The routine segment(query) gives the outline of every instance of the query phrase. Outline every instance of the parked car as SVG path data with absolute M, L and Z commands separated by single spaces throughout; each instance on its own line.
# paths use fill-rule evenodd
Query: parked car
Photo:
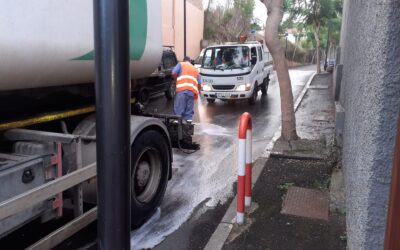
M 333 58 L 328 58 L 327 62 L 324 68 L 325 68 L 326 71 L 331 73 L 331 71 L 332 73 L 335 66 L 335 59 Z
M 166 98 L 169 100 L 174 98 L 176 90 L 176 86 L 175 81 L 172 77 L 172 71 L 178 62 L 175 52 L 171 49 L 164 49 L 162 56 L 161 61 L 158 67 L 149 77 L 141 79 L 135 81 L 133 85 L 133 95 L 137 98 L 140 103 L 144 104 L 148 103 L 150 97 L 160 93 L 164 93 Z

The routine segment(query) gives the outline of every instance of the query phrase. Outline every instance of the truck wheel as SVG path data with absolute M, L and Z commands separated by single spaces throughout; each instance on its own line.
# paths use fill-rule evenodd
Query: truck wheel
M 144 88 L 143 88 L 139 90 L 138 97 L 138 101 L 142 104 L 147 104 L 149 102 L 150 98 L 150 94 L 148 90 Z
M 132 145 L 131 158 L 131 213 L 132 215 L 131 224 L 133 228 L 140 226 L 148 220 L 153 214 L 156 208 L 160 205 L 166 190 L 170 160 L 168 146 L 168 144 L 165 138 L 160 132 L 153 130 L 146 130 L 137 137 Z
M 206 100 L 208 101 L 206 102 L 212 104 L 215 103 L 215 99 L 207 98 Z
M 269 78 L 267 78 L 269 77 L 265 78 L 261 87 L 261 89 L 262 95 L 266 95 L 268 90 L 269 82 Z
M 253 105 L 255 104 L 257 99 L 258 89 L 257 83 L 255 83 L 254 89 L 251 97 L 247 99 L 249 100 L 248 101 L 249 105 Z
M 176 86 L 175 82 L 170 82 L 170 84 L 168 88 L 165 92 L 165 95 L 168 100 L 170 100 L 174 98 L 176 91 Z

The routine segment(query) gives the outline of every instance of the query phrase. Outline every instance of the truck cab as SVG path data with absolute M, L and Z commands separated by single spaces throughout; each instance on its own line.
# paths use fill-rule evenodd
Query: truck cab
M 262 44 L 258 42 L 247 42 L 245 43 L 232 43 L 223 45 L 211 46 L 205 49 L 203 56 L 203 60 L 200 69 L 200 74 L 202 78 L 202 87 L 201 96 L 205 98 L 209 103 L 213 103 L 217 99 L 228 100 L 247 99 L 250 105 L 254 105 L 256 101 L 259 89 L 264 96 L 267 92 L 270 74 L 272 73 L 272 58 L 270 54 Z

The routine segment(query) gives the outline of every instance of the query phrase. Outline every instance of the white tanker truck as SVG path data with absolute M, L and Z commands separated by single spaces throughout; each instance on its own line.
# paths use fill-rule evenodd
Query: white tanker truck
M 36 244 L 36 248 L 41 249 L 52 247 L 96 219 L 96 207 L 84 213 L 83 202 L 96 203 L 96 136 L 94 110 L 94 83 L 93 0 L 0 0 L 0 203 L 0 238 L 32 220 L 40 218 L 43 222 L 62 217 L 64 209 L 72 209 L 76 218 L 62 228 Z M 131 205 L 133 213 L 132 226 L 140 226 L 150 216 L 162 200 L 168 180 L 171 176 L 172 146 L 178 146 L 181 140 L 191 140 L 193 126 L 185 128 L 179 117 L 163 115 L 142 114 L 131 118 L 132 172 L 132 200 Z M 130 51 L 132 83 L 138 78 L 146 77 L 156 69 L 160 61 L 162 53 L 161 28 L 161 1 L 153 0 L 130 0 Z

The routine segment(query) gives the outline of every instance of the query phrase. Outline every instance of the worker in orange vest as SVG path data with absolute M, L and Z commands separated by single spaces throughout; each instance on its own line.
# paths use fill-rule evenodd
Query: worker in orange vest
M 198 69 L 193 66 L 190 62 L 190 58 L 186 56 L 183 62 L 177 64 L 173 70 L 172 75 L 176 81 L 176 94 L 174 104 L 174 113 L 181 116 L 185 120 L 188 122 L 192 122 L 192 118 L 194 113 L 194 100 L 197 100 L 199 95 L 199 85 L 201 84 L 201 80 Z

